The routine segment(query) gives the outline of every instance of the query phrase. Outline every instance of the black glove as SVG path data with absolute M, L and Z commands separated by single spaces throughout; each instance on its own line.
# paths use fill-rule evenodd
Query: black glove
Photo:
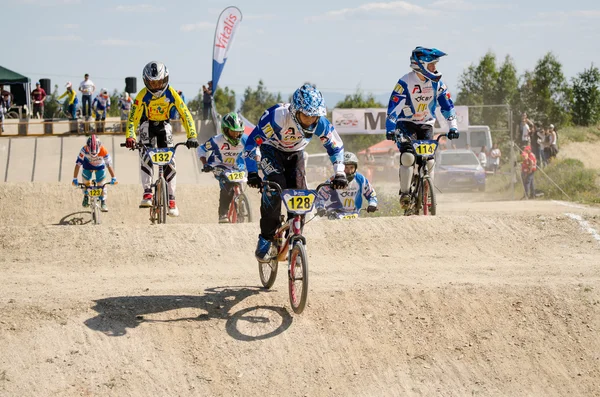
M 378 209 L 378 207 L 373 205 L 369 205 L 367 209 L 367 213 L 372 213 L 377 211 Z
M 453 128 L 451 128 L 448 133 L 447 136 L 447 138 L 451 140 L 458 139 L 459 137 L 459 133 L 457 129 Z
M 248 175 L 248 180 L 247 182 L 248 186 L 255 188 L 260 188 L 262 185 L 262 181 L 258 173 L 256 172 L 250 172 Z
M 202 171 L 202 172 L 206 172 L 206 173 L 210 172 L 214 170 L 214 167 L 208 164 L 204 164 Z
M 324 216 L 327 214 L 327 210 L 324 208 L 318 208 L 317 211 L 317 216 L 323 217 Z
M 337 173 L 331 183 L 331 187 L 334 189 L 343 189 L 347 187 L 348 183 L 345 173 Z
M 404 140 L 406 141 L 402 141 L 400 145 L 400 151 L 403 153 L 407 152 L 409 153 L 413 153 L 414 155 L 414 148 L 411 140 Z
M 197 148 L 199 145 L 198 140 L 195 138 L 191 138 L 186 141 L 186 147 L 189 149 L 193 148 Z
M 386 140 L 390 140 L 395 141 L 396 139 L 396 132 L 394 131 L 386 131 Z

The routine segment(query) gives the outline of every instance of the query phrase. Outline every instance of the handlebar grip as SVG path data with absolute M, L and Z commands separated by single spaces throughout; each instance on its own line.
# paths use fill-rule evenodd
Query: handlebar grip
M 122 143 L 121 142 L 120 147 L 126 147 L 126 143 Z

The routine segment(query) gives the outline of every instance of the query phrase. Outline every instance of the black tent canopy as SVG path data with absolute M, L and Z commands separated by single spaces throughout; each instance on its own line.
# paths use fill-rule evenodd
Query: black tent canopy
M 0 66 L 0 86 L 10 85 L 10 90 L 14 97 L 14 104 L 17 105 L 26 106 L 27 112 L 28 113 L 31 106 L 31 100 L 30 96 L 31 90 L 31 83 L 29 78 L 18 73 Z

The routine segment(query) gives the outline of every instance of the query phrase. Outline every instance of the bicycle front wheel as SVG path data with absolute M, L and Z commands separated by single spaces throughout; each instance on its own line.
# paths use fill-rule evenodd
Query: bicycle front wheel
M 277 276 L 278 266 L 278 261 L 277 256 L 269 262 L 259 262 L 259 274 L 261 282 L 264 288 L 268 289 L 272 287 L 275 281 Z
M 93 198 L 91 208 L 92 206 L 92 215 L 93 223 L 97 225 L 98 224 L 100 224 L 100 210 L 97 202 L 95 198 L 94 200 Z
M 167 184 L 165 178 L 162 176 L 156 185 L 155 202 L 155 213 L 159 224 L 163 224 L 166 223 L 168 207 L 167 188 Z
M 422 182 L 422 187 L 421 191 L 422 197 L 422 214 L 426 216 L 430 215 L 435 217 L 437 208 L 436 196 L 434 191 L 434 187 L 430 177 L 425 177 Z
M 238 197 L 236 202 L 237 218 L 237 223 L 248 223 L 252 222 L 252 217 L 250 205 L 247 196 L 242 192 Z
M 289 295 L 292 308 L 295 313 L 300 314 L 304 309 L 307 301 L 308 287 L 308 260 L 305 245 L 299 241 L 294 244 L 289 260 L 288 276 L 289 278 Z

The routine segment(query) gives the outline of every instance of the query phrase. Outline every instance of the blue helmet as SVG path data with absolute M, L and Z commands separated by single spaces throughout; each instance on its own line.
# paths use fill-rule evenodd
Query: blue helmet
M 305 84 L 294 92 L 290 106 L 290 111 L 293 119 L 299 130 L 303 132 L 306 137 L 311 136 L 314 129 L 317 123 L 307 128 L 302 127 L 297 118 L 297 112 L 301 112 L 307 116 L 326 116 L 326 106 L 321 92 L 312 85 L 308 84 Z
M 436 69 L 434 73 L 428 70 L 427 66 L 432 63 L 437 63 L 439 59 L 447 54 L 437 49 L 433 48 L 416 47 L 413 51 L 411 55 L 411 68 L 425 77 L 436 82 L 439 81 L 442 75 Z

